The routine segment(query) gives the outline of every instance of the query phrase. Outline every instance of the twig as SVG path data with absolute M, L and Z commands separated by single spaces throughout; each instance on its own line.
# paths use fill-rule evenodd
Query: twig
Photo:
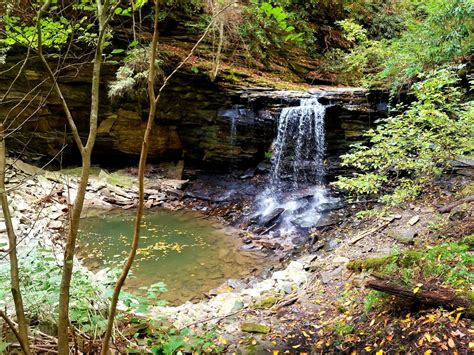
M 385 223 L 384 223 L 370 230 L 363 232 L 359 235 L 350 240 L 349 243 L 350 244 L 352 245 L 356 243 L 362 239 L 384 228 L 390 224 L 392 222 L 390 221 Z

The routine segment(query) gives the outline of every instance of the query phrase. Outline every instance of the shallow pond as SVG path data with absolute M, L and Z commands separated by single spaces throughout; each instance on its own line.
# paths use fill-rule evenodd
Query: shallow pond
M 254 272 L 263 261 L 262 255 L 240 250 L 240 240 L 235 236 L 230 235 L 228 231 L 197 213 L 186 211 L 178 211 L 156 210 L 145 215 L 142 222 L 141 239 L 135 262 L 132 268 L 132 276 L 127 280 L 125 290 L 133 292 L 144 286 L 149 286 L 162 280 L 167 285 L 168 291 L 161 296 L 172 304 L 178 304 L 188 300 L 199 299 L 208 291 L 219 286 L 227 279 L 244 277 Z M 134 213 L 111 212 L 99 217 L 84 218 L 81 222 L 80 231 L 79 255 L 84 265 L 94 271 L 106 267 L 121 267 L 129 251 L 133 233 Z

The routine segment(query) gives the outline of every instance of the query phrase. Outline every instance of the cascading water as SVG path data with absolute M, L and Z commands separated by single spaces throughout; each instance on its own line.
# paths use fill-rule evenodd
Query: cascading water
M 324 159 L 326 148 L 324 123 L 325 107 L 315 98 L 301 100 L 300 106 L 284 108 L 281 113 L 278 124 L 278 134 L 273 146 L 274 152 L 272 162 L 271 185 L 278 185 L 282 180 L 290 178 L 296 188 L 301 184 L 314 183 L 322 183 L 324 179 Z
M 279 230 L 284 233 L 290 233 L 297 228 L 308 228 L 314 226 L 321 217 L 321 204 L 332 202 L 323 184 L 325 176 L 324 160 L 326 149 L 324 117 L 325 117 L 325 107 L 315 98 L 301 99 L 300 106 L 284 108 L 279 116 L 277 136 L 273 144 L 273 149 L 271 176 L 269 185 L 256 199 L 258 210 L 256 214 L 260 222 L 271 228 L 271 224 L 279 224 Z

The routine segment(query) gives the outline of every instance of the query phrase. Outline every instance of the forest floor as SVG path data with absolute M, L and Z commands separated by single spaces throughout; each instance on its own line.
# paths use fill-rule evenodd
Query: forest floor
M 220 338 L 226 345 L 227 352 L 246 353 L 368 353 L 421 353 L 426 354 L 437 353 L 466 354 L 474 351 L 474 330 L 471 319 L 464 316 L 470 311 L 462 307 L 430 308 L 423 304 L 371 290 L 365 287 L 367 281 L 381 276 L 372 270 L 359 273 L 347 268 L 352 260 L 403 254 L 407 250 L 422 251 L 421 261 L 426 261 L 424 254 L 432 250 L 441 250 L 433 262 L 440 266 L 431 275 L 412 271 L 423 267 L 423 262 L 411 269 L 401 267 L 387 276 L 392 280 L 409 278 L 405 284 L 415 284 L 411 290 L 416 294 L 420 289 L 449 288 L 459 292 L 467 290 L 472 302 L 472 283 L 474 279 L 474 258 L 472 244 L 461 250 L 456 249 L 467 235 L 471 235 L 471 244 L 474 225 L 472 202 L 463 204 L 445 213 L 439 212 L 439 207 L 473 194 L 471 179 L 454 175 L 445 177 L 417 200 L 404 207 L 372 209 L 372 216 L 359 220 L 353 216 L 318 233 L 337 241 L 337 247 L 331 251 L 318 250 L 307 269 L 312 274 L 305 285 L 266 308 L 261 307 L 248 310 L 232 319 L 223 320 L 218 326 L 234 321 L 243 324 L 248 323 L 266 326 L 249 331 L 242 328 L 233 334 L 223 334 Z

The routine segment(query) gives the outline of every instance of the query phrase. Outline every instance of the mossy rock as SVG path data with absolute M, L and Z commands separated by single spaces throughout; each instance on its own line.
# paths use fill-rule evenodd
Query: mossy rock
M 268 297 L 258 301 L 255 305 L 255 308 L 262 309 L 268 309 L 274 306 L 279 300 L 279 298 L 275 297 Z
M 254 333 L 266 334 L 269 333 L 271 328 L 270 327 L 263 324 L 251 323 L 242 323 L 241 326 L 241 330 L 245 332 Z

